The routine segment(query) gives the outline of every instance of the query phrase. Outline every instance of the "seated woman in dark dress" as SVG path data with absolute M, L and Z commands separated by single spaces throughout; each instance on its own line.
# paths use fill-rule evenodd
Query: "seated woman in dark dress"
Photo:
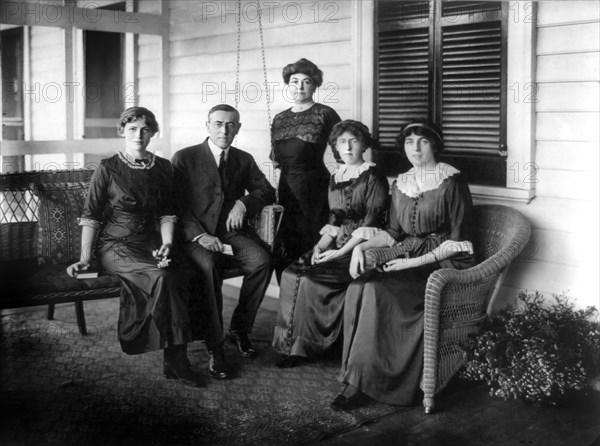
M 188 385 L 196 385 L 197 381 L 190 369 L 185 347 L 192 339 L 187 307 L 187 295 L 182 282 L 171 272 L 163 267 L 167 264 L 173 240 L 174 227 L 177 220 L 173 206 L 172 166 L 168 160 L 161 158 L 146 150 L 152 136 L 158 132 L 158 124 L 153 113 L 144 107 L 133 107 L 123 111 L 117 128 L 126 141 L 124 150 L 107 159 L 102 160 L 92 177 L 80 224 L 82 228 L 82 244 L 80 261 L 67 268 L 67 273 L 72 276 L 89 268 L 92 257 L 92 247 L 97 236 L 97 255 L 104 271 L 119 277 L 122 287 L 118 331 L 119 340 L 124 353 L 135 354 L 164 349 L 164 374 L 169 378 L 175 378 Z
M 380 268 L 369 271 L 350 284 L 345 295 L 344 320 L 344 344 L 341 370 L 338 379 L 348 386 L 331 404 L 334 409 L 350 410 L 360 406 L 371 398 L 384 403 L 398 405 L 410 405 L 416 402 L 423 365 L 423 322 L 425 286 L 430 273 L 441 267 L 462 269 L 472 266 L 471 223 L 472 201 L 468 186 L 456 168 L 436 160 L 443 148 L 441 132 L 429 123 L 419 121 L 406 124 L 398 139 L 413 167 L 408 172 L 400 174 L 392 186 L 392 199 L 387 230 L 354 248 L 350 266 L 350 274 L 356 277 L 361 273 L 365 262 L 364 251 L 370 248 L 403 245 L 408 256 L 389 261 Z
M 330 173 L 326 167 L 323 158 L 330 132 L 333 127 L 341 119 L 330 106 L 314 102 L 313 96 L 316 90 L 323 83 L 323 73 L 315 64 L 304 58 L 283 68 L 283 79 L 294 102 L 292 107 L 276 115 L 273 121 L 271 132 L 272 148 L 271 158 L 275 168 L 280 169 L 280 177 L 278 186 L 279 202 L 285 209 L 277 238 L 283 246 L 281 258 L 277 259 L 275 267 L 278 278 L 283 270 L 301 255 L 310 250 L 319 237 L 319 231 L 327 220 L 327 191 Z M 339 156 L 334 149 L 334 156 L 339 161 Z
M 352 280 L 348 270 L 353 247 L 377 233 L 384 223 L 388 199 L 388 179 L 378 171 L 373 164 L 364 160 L 363 153 L 371 144 L 371 136 L 366 126 L 357 121 L 347 120 L 335 125 L 330 136 L 330 145 L 340 153 L 344 163 L 330 179 L 328 199 L 329 207 L 329 223 L 320 229 L 321 238 L 312 250 L 308 252 L 284 271 L 281 281 L 279 303 L 280 307 L 272 345 L 283 355 L 277 366 L 290 367 L 297 365 L 301 358 L 309 357 L 324 351 L 333 345 L 341 331 L 344 296 L 345 290 Z

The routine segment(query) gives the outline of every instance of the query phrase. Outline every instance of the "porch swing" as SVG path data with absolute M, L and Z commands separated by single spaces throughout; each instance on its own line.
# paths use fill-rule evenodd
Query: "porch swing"
M 268 126 L 270 132 L 271 125 L 270 94 L 268 86 L 268 82 L 266 60 L 263 29 L 262 22 L 262 12 L 259 4 L 257 1 L 257 19 L 259 27 L 260 44 L 261 48 L 262 63 L 266 103 L 267 110 Z M 242 11 L 241 4 L 242 0 L 237 0 L 236 5 L 238 17 L 237 24 L 237 39 L 236 58 L 235 81 L 235 107 L 237 110 L 240 100 L 240 69 L 241 47 L 241 17 Z
M 273 183 L 276 190 L 276 204 L 268 205 L 263 208 L 261 212 L 249 219 L 248 223 L 254 229 L 256 233 L 268 246 L 271 253 L 275 251 L 276 235 L 280 226 L 284 210 L 283 206 L 279 205 L 279 198 L 277 190 L 278 175 L 274 174 Z M 270 142 L 271 128 L 270 92 L 269 92 L 262 20 L 262 12 L 259 4 L 257 2 L 257 19 L 259 27 L 259 31 L 262 61 L 267 114 L 269 137 Z M 241 28 L 242 0 L 237 0 L 236 7 L 238 16 L 237 25 L 237 40 L 236 57 L 235 80 L 235 107 L 237 110 L 240 102 L 240 70 L 241 48 Z M 230 278 L 242 275 L 242 272 L 236 268 L 226 270 L 223 278 Z

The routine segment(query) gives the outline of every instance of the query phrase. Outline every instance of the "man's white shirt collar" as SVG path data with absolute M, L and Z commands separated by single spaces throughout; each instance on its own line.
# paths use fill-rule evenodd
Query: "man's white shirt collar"
M 231 146 L 226 149 L 222 149 L 215 144 L 214 144 L 210 138 L 208 138 L 208 144 L 211 151 L 215 159 L 215 161 L 218 167 L 220 160 L 221 152 L 225 151 L 225 160 L 229 159 L 228 158 L 228 155 L 229 149 Z

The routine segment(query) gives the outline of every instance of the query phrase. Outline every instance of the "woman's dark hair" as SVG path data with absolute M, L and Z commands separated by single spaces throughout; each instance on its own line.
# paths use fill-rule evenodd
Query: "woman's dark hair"
M 145 122 L 152 132 L 153 137 L 159 130 L 159 126 L 155 116 L 150 110 L 144 107 L 139 107 L 131 107 L 125 110 L 121 115 L 119 119 L 118 128 L 118 134 L 121 135 L 123 134 L 123 130 L 126 124 L 134 121 L 140 118 L 142 118 Z
M 405 140 L 408 136 L 413 135 L 422 136 L 426 138 L 431 142 L 435 159 L 437 160 L 439 156 L 444 150 L 443 136 L 441 130 L 431 122 L 427 120 L 415 120 L 407 123 L 402 129 L 396 140 L 399 147 L 403 150 Z
M 283 79 L 285 84 L 289 84 L 290 77 L 294 74 L 300 73 L 310 77 L 318 88 L 321 86 L 323 81 L 323 72 L 312 62 L 304 58 L 303 58 L 293 63 L 289 64 L 284 67 L 282 73 Z
M 330 133 L 329 138 L 329 145 L 337 152 L 337 138 L 346 132 L 348 132 L 365 144 L 365 148 L 370 148 L 373 142 L 372 137 L 367 126 L 358 121 L 352 120 L 344 120 L 335 124 Z

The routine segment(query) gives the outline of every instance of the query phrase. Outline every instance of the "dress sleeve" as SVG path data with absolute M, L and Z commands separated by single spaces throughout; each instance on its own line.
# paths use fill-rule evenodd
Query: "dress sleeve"
M 340 228 L 339 226 L 335 226 L 330 224 L 326 224 L 320 231 L 319 234 L 322 235 L 328 235 L 334 238 L 337 238 L 338 234 L 339 234 Z
M 276 146 L 277 131 L 280 124 L 280 120 L 279 115 L 276 115 L 273 121 L 271 128 L 271 151 L 269 157 L 273 164 L 273 168 L 278 168 L 280 164 L 278 153 L 275 146 Z
M 472 210 L 473 206 L 472 199 L 468 185 L 463 179 L 457 176 L 452 182 L 447 192 L 446 200 L 447 212 L 450 228 L 449 239 L 456 241 L 472 241 Z M 471 266 L 474 261 L 474 256 L 466 252 L 462 252 L 440 262 L 441 267 L 462 269 Z
M 471 240 L 472 226 L 472 210 L 473 206 L 472 199 L 467 183 L 460 178 L 456 179 L 448 190 L 447 201 L 446 200 L 450 225 L 450 232 L 449 239 L 457 241 Z
M 364 207 L 364 217 L 358 221 L 358 228 L 352 232 L 352 237 L 361 238 L 367 240 L 373 237 L 379 232 L 379 228 L 383 227 L 385 223 L 385 219 L 389 197 L 388 198 L 389 186 L 387 180 L 384 176 L 371 174 L 368 177 L 366 184 L 366 189 Z
M 174 187 L 174 176 L 172 164 L 168 160 L 164 160 L 164 184 L 161 186 L 163 190 L 160 197 L 161 201 L 158 207 L 158 213 L 161 223 L 167 221 L 176 222 L 177 220 L 176 213 Z
M 110 175 L 103 161 L 96 169 L 91 178 L 88 192 L 85 201 L 82 215 L 78 223 L 83 226 L 91 226 L 99 229 L 103 222 L 103 216 L 108 194 L 108 189 L 110 182 Z

